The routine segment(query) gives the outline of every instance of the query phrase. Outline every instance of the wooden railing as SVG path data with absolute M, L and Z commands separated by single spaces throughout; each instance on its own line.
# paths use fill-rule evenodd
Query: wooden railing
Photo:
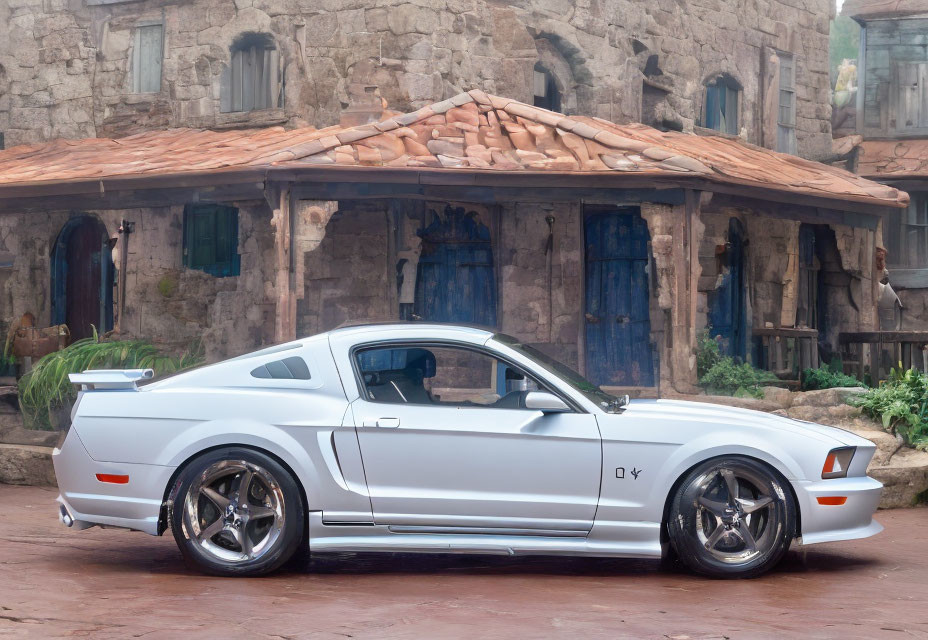
M 839 340 L 845 372 L 855 375 L 861 380 L 865 380 L 864 376 L 869 374 L 870 378 L 869 383 L 874 385 L 887 378 L 890 368 L 897 368 L 901 365 L 903 369 L 915 368 L 921 371 L 928 371 L 928 331 L 872 331 L 868 332 L 845 332 L 839 334 Z
M 818 333 L 817 329 L 801 328 L 756 328 L 752 330 L 753 336 L 761 338 L 762 348 L 757 366 L 773 373 L 781 379 L 798 383 L 801 371 L 807 368 L 815 368 L 819 367 L 818 348 Z

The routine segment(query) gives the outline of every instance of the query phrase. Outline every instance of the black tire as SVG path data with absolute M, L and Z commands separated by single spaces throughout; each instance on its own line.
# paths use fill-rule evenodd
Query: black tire
M 264 453 L 241 447 L 228 447 L 210 451 L 190 461 L 179 475 L 170 496 L 169 526 L 187 565 L 208 574 L 224 576 L 254 576 L 273 572 L 289 560 L 302 544 L 305 525 L 305 511 L 297 481 L 279 462 Z M 245 496 L 239 495 L 244 482 Z M 220 527 L 214 534 L 209 527 Z
M 680 484 L 673 496 L 668 515 L 667 528 L 671 544 L 678 558 L 693 571 L 707 576 L 725 578 L 748 578 L 760 575 L 778 564 L 788 550 L 796 531 L 796 506 L 785 480 L 777 471 L 756 460 L 738 456 L 727 456 L 706 461 L 690 471 Z M 735 489 L 734 501 L 729 491 L 732 485 Z

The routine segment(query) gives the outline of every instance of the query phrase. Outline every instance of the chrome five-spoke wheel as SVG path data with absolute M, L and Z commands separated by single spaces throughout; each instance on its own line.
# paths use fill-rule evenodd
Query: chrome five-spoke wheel
M 272 571 L 292 556 L 302 540 L 304 511 L 299 490 L 291 474 L 272 458 L 258 451 L 240 448 L 229 448 L 212 451 L 190 462 L 181 474 L 172 494 L 171 527 L 178 545 L 188 562 L 207 572 L 225 575 L 253 575 Z
M 243 460 L 229 460 L 215 463 L 205 470 L 191 485 L 187 492 L 185 503 L 184 526 L 189 534 L 204 551 L 220 559 L 231 562 L 241 562 L 260 558 L 272 548 L 285 524 L 285 507 L 283 495 L 278 483 L 266 469 Z
M 733 456 L 711 460 L 697 467 L 684 479 L 672 501 L 667 527 L 673 547 L 680 559 L 692 569 L 709 575 L 744 577 L 761 573 L 781 559 L 795 534 L 795 508 L 791 495 L 777 472 L 757 460 Z
M 767 551 L 775 541 L 775 527 L 769 526 L 773 497 L 766 495 L 748 478 L 740 476 L 731 468 L 722 468 L 715 472 L 704 475 L 700 483 L 701 493 L 696 501 L 700 519 L 695 523 L 697 537 L 709 552 L 723 562 L 743 562 Z

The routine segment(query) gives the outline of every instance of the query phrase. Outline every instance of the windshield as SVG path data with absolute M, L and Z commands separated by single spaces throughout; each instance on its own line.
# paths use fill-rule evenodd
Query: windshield
M 573 369 L 533 347 L 523 343 L 508 335 L 498 333 L 494 335 L 494 339 L 531 359 L 549 372 L 561 379 L 590 400 L 607 411 L 613 411 L 619 407 L 619 398 L 602 390 Z

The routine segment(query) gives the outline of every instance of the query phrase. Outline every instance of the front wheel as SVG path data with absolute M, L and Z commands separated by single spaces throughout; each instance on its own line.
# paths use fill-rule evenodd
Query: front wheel
M 170 527 L 181 552 L 189 565 L 213 575 L 257 575 L 270 572 L 280 567 L 294 554 L 302 541 L 304 526 L 304 510 L 296 480 L 275 459 L 257 451 L 237 447 L 213 450 L 191 461 L 181 473 L 172 493 Z
M 710 460 L 693 469 L 681 483 L 672 500 L 667 525 L 670 540 L 677 555 L 691 570 L 714 577 L 754 577 L 770 569 L 780 561 L 788 549 L 796 529 L 796 508 L 791 494 L 778 473 L 754 459 L 732 456 Z

